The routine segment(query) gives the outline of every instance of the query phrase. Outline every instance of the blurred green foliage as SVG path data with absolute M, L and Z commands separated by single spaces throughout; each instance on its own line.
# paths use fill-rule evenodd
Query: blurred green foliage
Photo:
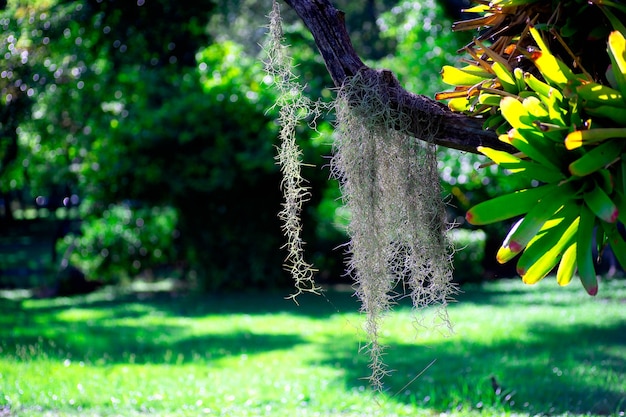
M 487 236 L 485 232 L 481 230 L 473 230 L 462 228 L 455 228 L 450 233 L 452 242 L 456 251 L 454 254 L 454 280 L 459 283 L 476 282 L 481 282 L 484 278 L 484 270 L 483 263 L 485 256 L 486 240 Z
M 89 225 L 83 228 L 83 234 L 77 238 L 68 234 L 60 245 L 63 251 L 73 250 L 72 261 L 82 269 L 98 275 L 110 275 L 118 279 L 127 279 L 149 268 L 157 268 L 163 265 L 165 260 L 176 259 L 173 250 L 174 231 L 176 226 L 177 214 L 173 208 L 167 207 L 136 208 L 123 204 L 112 204 L 98 216 L 90 217 L 90 200 L 82 204 Z
M 265 114 L 273 102 L 273 93 L 263 82 L 262 65 L 233 42 L 210 43 L 206 27 L 213 8 L 213 2 L 134 2 L 86 0 L 13 4 L 4 13 L 5 29 L 14 29 L 14 42 L 4 44 L 12 74 L 3 78 L 3 93 L 8 107 L 18 98 L 30 101 L 11 120 L 19 123 L 16 129 L 3 124 L 4 132 L 15 134 L 19 152 L 7 164 L 1 187 L 6 190 L 28 187 L 32 195 L 46 195 L 59 184 L 81 197 L 82 232 L 79 237 L 67 236 L 60 250 L 91 277 L 117 280 L 166 265 L 178 265 L 185 276 L 196 277 L 201 287 L 243 286 L 254 280 L 270 285 L 281 279 L 280 229 L 274 218 L 279 208 L 279 181 L 273 159 L 276 130 L 271 113 Z M 20 93 L 8 96 L 16 87 Z

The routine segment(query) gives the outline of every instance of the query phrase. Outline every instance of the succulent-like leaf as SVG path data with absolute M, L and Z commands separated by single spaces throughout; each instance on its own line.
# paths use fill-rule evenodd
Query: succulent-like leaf
M 622 107 L 623 111 L 626 111 L 626 102 L 622 93 L 619 91 L 608 86 L 593 82 L 589 83 L 586 83 L 576 88 L 576 93 L 582 101 L 583 108 L 594 107 L 601 105 L 606 105 L 618 107 Z
M 619 211 L 615 203 L 611 199 L 603 190 L 601 187 L 595 187 L 583 194 L 584 201 L 587 206 L 598 218 L 608 223 L 615 223 L 617 220 L 619 215 Z
M 615 162 L 618 158 L 625 144 L 624 141 L 607 141 L 589 151 L 569 165 L 569 170 L 572 175 L 581 177 L 589 175 Z
M 551 229 L 543 236 L 526 249 L 518 262 L 517 272 L 519 273 L 525 283 L 529 284 L 533 284 L 544 278 L 558 264 L 567 248 L 575 241 L 578 225 L 579 218 L 577 216 L 572 222 L 572 218 L 564 218 L 558 225 Z
M 569 133 L 565 139 L 565 145 L 568 150 L 572 150 L 582 146 L 602 142 L 608 139 L 615 138 L 619 138 L 622 140 L 626 140 L 626 128 L 594 128 L 596 129 L 579 130 Z
M 617 84 L 622 94 L 626 96 L 626 40 L 623 34 L 618 31 L 614 31 L 609 35 L 608 44 L 608 53 L 612 64 L 613 74 Z
M 501 167 L 517 174 L 523 175 L 528 178 L 541 181 L 545 183 L 557 183 L 565 179 L 564 175 L 561 171 L 551 167 L 542 165 L 533 161 L 522 159 L 510 153 L 480 146 L 477 150 L 491 159 L 495 163 Z
M 592 253 L 594 240 L 594 229 L 596 221 L 595 215 L 584 204 L 581 208 L 581 213 L 577 236 L 577 240 L 576 253 L 578 272 L 581 282 L 587 293 L 593 296 L 597 295 L 598 287 L 597 276 L 595 270 Z
M 532 127 L 532 119 L 526 108 L 524 106 L 518 99 L 506 96 L 508 97 L 503 97 L 500 103 L 500 109 L 503 116 L 509 123 L 512 127 L 517 129 L 524 128 L 528 128 Z
M 577 243 L 573 242 L 564 252 L 558 267 L 557 271 L 556 278 L 558 285 L 563 286 L 568 285 L 571 281 L 575 272 L 576 268 L 576 249 Z
M 446 64 L 442 69 L 441 73 L 443 82 L 450 85 L 457 86 L 472 86 L 495 77 L 491 74 L 484 71 L 480 68 L 472 65 L 466 66 L 462 68 L 457 68 Z
M 469 210 L 466 215 L 467 221 L 474 225 L 484 225 L 498 222 L 516 217 L 526 213 L 536 206 L 539 201 L 545 196 L 553 192 L 557 189 L 557 185 L 552 184 L 520 190 L 512 193 L 501 195 L 480 203 Z

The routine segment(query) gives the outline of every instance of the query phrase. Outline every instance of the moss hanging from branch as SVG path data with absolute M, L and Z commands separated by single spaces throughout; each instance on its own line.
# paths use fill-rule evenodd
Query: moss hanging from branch
M 439 126 L 423 119 L 418 125 L 423 126 L 420 139 L 413 137 L 415 122 L 399 109 L 416 103 L 398 102 L 393 88 L 401 88 L 390 72 L 364 68 L 355 75 L 346 79 L 334 104 L 337 118 L 334 154 L 331 165 L 333 174 L 340 182 L 344 202 L 350 211 L 348 271 L 355 280 L 355 290 L 362 304 L 362 312 L 366 315 L 365 329 L 368 335 L 372 387 L 381 390 L 383 377 L 388 373 L 383 361 L 384 348 L 379 339 L 379 329 L 385 314 L 400 297 L 410 296 L 416 309 L 433 305 L 445 307 L 456 287 L 452 284 L 451 251 L 446 238 L 445 208 L 442 199 L 433 140 Z M 266 47 L 268 56 L 266 69 L 274 78 L 279 94 L 278 102 L 281 144 L 277 158 L 283 174 L 284 207 L 280 214 L 287 241 L 287 264 L 295 280 L 296 292 L 294 298 L 303 291 L 317 291 L 311 265 L 304 260 L 300 216 L 302 205 L 309 195 L 300 171 L 302 163 L 295 136 L 296 125 L 306 120 L 316 120 L 329 105 L 307 99 L 291 70 L 291 60 L 282 41 L 283 36 L 278 6 L 275 1 L 270 20 L 270 39 Z M 444 307 L 437 316 L 443 323 L 449 324 Z M 412 95 L 403 95 L 409 100 L 419 98 Z
M 414 306 L 418 308 L 437 304 L 444 307 L 454 291 L 451 270 L 451 251 L 446 239 L 445 208 L 442 200 L 434 146 L 431 141 L 436 125 L 423 132 L 422 140 L 417 140 L 398 128 L 409 123 L 385 99 L 391 73 L 384 71 L 364 70 L 349 80 L 339 92 L 336 102 L 337 123 L 334 155 L 331 166 L 334 174 L 340 181 L 344 202 L 351 212 L 348 269 L 355 279 L 357 293 L 367 318 L 365 327 L 370 339 L 368 349 L 371 356 L 371 381 L 374 387 L 382 389 L 382 377 L 387 373 L 382 361 L 382 348 L 378 338 L 380 323 L 385 314 L 398 298 L 410 294 Z M 449 323 L 442 308 L 444 322 Z
M 267 56 L 265 67 L 268 74 L 274 78 L 274 86 L 279 92 L 276 105 L 279 109 L 280 141 L 277 158 L 283 177 L 281 185 L 284 199 L 283 208 L 279 214 L 287 241 L 285 245 L 287 252 L 285 267 L 294 278 L 296 291 L 292 296 L 294 300 L 303 292 L 315 292 L 319 290 L 314 281 L 314 268 L 305 260 L 303 247 L 301 213 L 303 205 L 310 195 L 304 179 L 301 174 L 302 152 L 296 141 L 296 127 L 304 121 L 309 119 L 311 127 L 329 105 L 319 101 L 315 103 L 303 95 L 303 86 L 297 82 L 297 78 L 292 71 L 292 59 L 289 55 L 287 48 L 283 43 L 283 34 L 279 6 L 275 1 L 270 15 L 269 38 L 265 48 Z

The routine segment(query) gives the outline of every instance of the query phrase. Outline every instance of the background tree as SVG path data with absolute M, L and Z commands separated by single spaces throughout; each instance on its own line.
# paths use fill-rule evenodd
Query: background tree
M 263 86 L 263 75 L 235 44 L 225 43 L 206 48 L 209 38 L 206 28 L 214 3 L 208 2 L 174 6 L 169 2 L 144 3 L 71 1 L 48 4 L 39 3 L 14 5 L 7 10 L 5 22 L 15 26 L 16 37 L 5 46 L 8 56 L 25 56 L 7 77 L 6 96 L 15 88 L 33 101 L 12 119 L 14 132 L 20 147 L 2 180 L 3 190 L 28 189 L 30 194 L 48 196 L 53 188 L 61 187 L 64 196 L 80 195 L 83 224 L 80 238 L 68 237 L 62 252 L 93 277 L 118 279 L 165 265 L 182 265 L 185 275 L 196 276 L 201 286 L 245 285 L 249 280 L 268 285 L 281 279 L 278 231 L 272 228 L 279 203 L 270 190 L 278 188 L 272 145 L 275 130 L 270 116 L 265 114 L 272 96 Z M 237 262 L 245 252 L 249 253 L 244 262 Z
M 238 4 L 233 1 L 194 3 L 182 11 L 165 1 L 125 4 L 112 1 L 11 2 L 3 13 L 5 70 L 2 80 L 5 100 L 1 187 L 6 196 L 4 224 L 9 217 L 20 198 L 24 206 L 68 210 L 80 205 L 81 235 L 69 235 L 57 245 L 58 263 L 78 265 L 91 278 L 119 279 L 171 268 L 209 288 L 287 284 L 289 279 L 281 270 L 282 259 L 280 229 L 274 217 L 280 209 L 278 170 L 273 161 L 276 130 L 273 113 L 265 113 L 274 100 L 273 90 L 266 85 L 259 60 L 259 45 L 265 32 L 267 10 L 258 4 Z M 442 9 L 432 2 L 420 8 L 408 4 L 388 13 L 397 2 L 370 2 L 366 7 L 345 1 L 355 44 L 366 58 L 394 68 L 421 66 L 424 80 L 417 89 L 438 81 L 439 61 L 419 58 L 426 50 L 408 53 L 412 46 L 434 39 L 436 49 L 453 40 L 445 23 L 435 23 L 428 31 L 413 22 L 426 18 L 434 22 L 445 21 Z M 345 240 L 345 216 L 336 182 L 328 181 L 327 158 L 331 151 L 330 125 L 325 121 L 314 136 L 300 128 L 299 139 L 308 165 L 305 173 L 313 188 L 304 214 L 305 232 L 312 260 L 321 269 L 320 278 L 337 280 L 343 273 L 342 249 L 337 249 Z M 320 57 L 310 48 L 300 48 L 295 58 L 307 82 L 307 93 L 331 98 L 330 78 Z M 291 44 L 314 41 L 295 13 L 286 14 L 291 27 L 286 36 Z M 58 229 L 59 236 L 68 233 L 67 223 Z M 402 24 L 404 31 L 393 31 Z M 248 253 L 243 263 L 241 253 Z

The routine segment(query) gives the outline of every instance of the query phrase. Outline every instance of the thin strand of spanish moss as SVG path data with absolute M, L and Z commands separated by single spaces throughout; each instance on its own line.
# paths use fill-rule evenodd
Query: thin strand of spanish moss
M 292 61 L 283 42 L 282 23 L 278 3 L 274 1 L 272 10 L 269 16 L 270 21 L 268 41 L 265 46 L 267 57 L 265 64 L 266 72 L 274 78 L 274 84 L 279 92 L 276 103 L 279 108 L 280 144 L 276 158 L 282 173 L 281 187 L 284 200 L 279 217 L 282 222 L 282 229 L 287 241 L 284 247 L 288 251 L 284 266 L 291 274 L 295 282 L 296 292 L 289 297 L 295 300 L 303 292 L 315 292 L 319 290 L 314 280 L 315 269 L 304 258 L 304 243 L 301 236 L 302 232 L 301 214 L 303 205 L 310 197 L 309 191 L 301 174 L 302 152 L 296 141 L 296 128 L 304 120 L 309 119 L 315 121 L 322 113 L 324 108 L 329 106 L 319 102 L 313 102 L 303 95 L 304 87 L 297 82 L 297 78 L 292 71 Z
M 399 282 L 407 283 L 415 307 L 420 308 L 434 304 L 445 306 L 453 292 L 449 245 L 446 240 L 445 212 L 436 165 L 435 146 L 428 142 L 433 132 L 423 131 L 426 144 L 398 130 L 398 126 L 408 125 L 409 121 L 401 118 L 384 99 L 388 82 L 370 72 L 357 75 L 339 91 L 336 104 L 337 121 L 334 158 L 331 163 L 334 176 L 340 180 L 344 202 L 351 213 L 348 270 L 356 281 L 356 292 L 366 316 L 365 329 L 368 335 L 372 387 L 382 389 L 382 379 L 388 372 L 383 362 L 383 347 L 379 341 L 379 331 L 384 315 L 401 295 L 393 292 Z

